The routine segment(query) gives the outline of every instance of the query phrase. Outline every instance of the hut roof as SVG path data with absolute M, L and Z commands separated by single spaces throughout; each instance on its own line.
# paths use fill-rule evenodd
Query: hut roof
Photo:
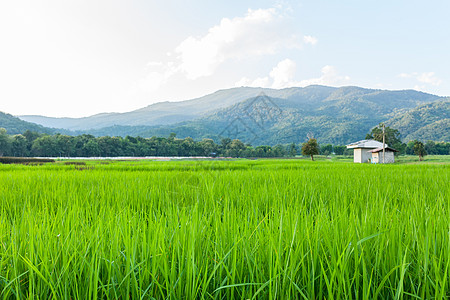
M 348 149 L 361 148 L 375 149 L 378 148 L 383 147 L 383 143 L 373 140 L 360 140 L 362 141 L 355 142 L 348 145 L 347 146 Z M 386 147 L 388 146 L 386 143 Z
M 376 149 L 374 149 L 367 152 L 375 153 L 383 151 L 383 148 L 381 147 Z M 385 149 L 385 151 L 398 152 L 399 152 L 399 151 L 393 148 L 389 147 L 386 146 Z

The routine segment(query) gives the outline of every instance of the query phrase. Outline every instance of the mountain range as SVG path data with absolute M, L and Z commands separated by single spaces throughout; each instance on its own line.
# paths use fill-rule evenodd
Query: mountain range
M 224 137 L 237 138 L 254 145 L 268 145 L 304 142 L 308 136 L 315 136 L 320 143 L 344 144 L 363 139 L 370 130 L 381 122 L 399 130 L 404 141 L 414 139 L 444 141 L 450 141 L 450 99 L 413 90 L 394 91 L 369 89 L 357 87 L 344 87 L 338 88 L 314 85 L 302 88 L 295 87 L 280 90 L 244 87 L 221 90 L 203 97 L 179 102 L 164 102 L 153 104 L 141 109 L 125 113 L 105 113 L 83 118 L 52 118 L 41 116 L 18 116 L 32 126 L 42 125 L 32 130 L 49 133 L 59 131 L 63 133 L 79 134 L 86 133 L 97 135 L 124 136 L 128 135 L 145 137 L 158 136 L 167 136 L 174 131 L 179 139 L 189 136 L 195 139 L 211 138 L 217 141 Z M 0 117 L 0 127 L 5 127 L 9 133 L 13 133 L 2 122 Z

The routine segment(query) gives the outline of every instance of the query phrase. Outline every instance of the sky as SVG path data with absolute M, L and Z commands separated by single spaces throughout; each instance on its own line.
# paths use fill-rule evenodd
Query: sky
M 0 2 L 0 110 L 14 115 L 41 115 L 57 117 L 82 117 L 104 112 L 124 112 L 134 110 L 160 101 L 179 101 L 199 97 L 218 90 L 242 86 L 281 88 L 317 84 L 339 87 L 353 85 L 369 88 L 397 90 L 414 89 L 442 96 L 450 96 L 450 1 L 446 0 L 376 0 L 310 0 L 306 1 L 272 0 L 231 0 L 227 1 L 209 0 L 126 0 L 65 0 L 17 0 Z

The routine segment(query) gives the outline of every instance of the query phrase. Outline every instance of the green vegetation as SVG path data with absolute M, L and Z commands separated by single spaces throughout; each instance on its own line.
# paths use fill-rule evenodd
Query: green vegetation
M 401 152 L 403 152 L 406 147 L 406 144 L 403 144 L 400 138 L 400 132 L 396 129 L 386 126 L 385 129 L 385 143 L 389 145 L 391 147 Z M 379 125 L 373 128 L 372 129 L 370 133 L 366 135 L 366 139 L 373 139 L 380 142 L 383 142 L 383 124 L 379 124 Z
M 109 298 L 138 299 L 354 299 L 450 298 L 450 216 L 449 163 L 427 164 L 416 160 L 416 164 L 377 165 L 344 163 L 337 160 L 266 160 L 149 162 L 145 161 L 98 162 L 45 164 L 40 166 L 0 165 L 0 291 L 2 298 L 75 299 Z
M 444 101 L 439 101 L 422 105 L 419 106 L 403 114 L 398 115 L 386 122 L 386 124 L 394 128 L 397 128 L 402 134 L 402 138 L 406 143 L 415 139 L 424 141 L 428 140 L 441 141 L 450 141 L 450 98 L 448 98 Z
M 310 138 L 309 140 L 302 145 L 302 154 L 308 156 L 310 156 L 312 161 L 314 160 L 314 155 L 318 155 L 320 152 L 320 148 L 315 138 Z
M 381 122 L 385 122 L 393 128 L 399 128 L 392 125 L 390 119 L 396 117 L 400 118 L 409 111 L 420 105 L 434 101 L 445 101 L 440 103 L 450 103 L 439 97 L 411 90 L 405 91 L 388 91 L 365 89 L 357 87 L 346 87 L 335 89 L 319 86 L 311 86 L 303 89 L 293 88 L 288 92 L 279 95 L 267 93 L 270 97 L 270 102 L 260 100 L 254 97 L 219 110 L 197 119 L 171 125 L 156 126 L 145 130 L 141 128 L 133 132 L 145 137 L 155 136 L 167 136 L 170 132 L 174 132 L 180 137 L 190 136 L 195 139 L 210 138 L 217 140 L 223 133 L 224 129 L 233 124 L 233 128 L 236 132 L 228 137 L 237 138 L 245 142 L 250 141 L 256 145 L 270 145 L 292 143 L 302 143 L 307 135 L 312 132 L 317 139 L 319 143 L 344 144 L 360 140 L 375 126 Z M 443 105 L 444 112 L 437 114 L 430 113 L 428 117 L 434 121 L 439 120 L 448 125 L 448 119 L 441 119 L 450 113 L 448 106 Z M 434 135 L 423 135 L 428 139 L 449 142 L 446 130 L 437 130 Z M 427 122 L 416 128 L 414 132 L 426 130 Z M 103 134 L 103 130 L 99 130 L 94 134 Z M 122 132 L 126 132 L 127 128 L 121 127 Z M 134 130 L 131 126 L 127 130 Z
M 0 128 L 0 155 L 19 157 L 35 156 L 42 157 L 108 157 L 129 156 L 133 157 L 152 156 L 190 156 L 254 157 L 293 157 L 297 154 L 295 145 L 258 146 L 254 147 L 237 139 L 232 140 L 228 138 L 222 139 L 220 144 L 216 144 L 212 139 L 204 139 L 197 142 L 191 138 L 177 139 L 173 133 L 167 138 L 160 138 L 156 137 L 146 138 L 126 136 L 126 138 L 105 136 L 97 138 L 91 135 L 70 136 L 58 134 L 52 136 L 28 131 L 21 135 L 8 136 L 3 128 Z
M 422 142 L 415 140 L 414 143 L 414 154 L 418 155 L 419 157 L 419 161 L 422 161 L 424 156 L 428 155 L 427 154 L 424 144 Z
M 23 133 L 28 130 L 37 132 L 50 134 L 55 132 L 55 130 L 48 128 L 43 127 L 43 126 L 28 122 L 22 120 L 9 114 L 4 113 L 0 111 L 0 127 L 4 128 L 11 134 L 19 134 Z M 64 131 L 63 129 L 59 131 Z
M 191 138 L 178 139 L 174 133 L 170 134 L 168 138 L 159 137 L 145 138 L 128 136 L 124 138 L 107 136 L 99 137 L 88 135 L 71 136 L 58 134 L 50 135 L 27 131 L 23 135 L 19 134 L 10 137 L 4 129 L 0 127 L 0 156 L 29 157 L 109 157 L 128 156 L 132 157 L 153 156 L 210 156 L 233 157 L 295 157 L 304 144 L 297 145 L 293 143 L 271 147 L 266 145 L 254 146 L 244 143 L 238 139 L 222 138 L 218 144 L 211 139 L 204 139 L 200 141 L 196 141 Z M 326 155 L 334 154 L 339 155 L 352 155 L 354 151 L 344 146 L 325 144 L 319 146 L 316 142 L 313 155 L 319 154 Z M 450 143 L 427 141 L 425 147 L 427 153 L 433 155 L 450 155 Z M 412 141 L 407 144 L 400 143 L 394 144 L 396 149 L 400 150 L 399 154 L 414 154 L 414 142 Z M 389 133 L 398 131 L 387 127 L 387 144 L 392 145 Z

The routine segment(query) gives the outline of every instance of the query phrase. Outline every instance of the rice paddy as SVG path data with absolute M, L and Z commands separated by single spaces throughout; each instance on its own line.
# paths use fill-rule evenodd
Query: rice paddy
M 236 161 L 203 161 L 151 162 L 147 161 L 89 162 L 85 165 L 56 163 L 34 166 L 0 165 L 0 298 L 77 299 L 340 299 L 399 299 L 403 298 L 442 299 L 450 297 L 450 237 L 449 164 L 358 165 L 346 162 L 293 160 L 240 160 Z

